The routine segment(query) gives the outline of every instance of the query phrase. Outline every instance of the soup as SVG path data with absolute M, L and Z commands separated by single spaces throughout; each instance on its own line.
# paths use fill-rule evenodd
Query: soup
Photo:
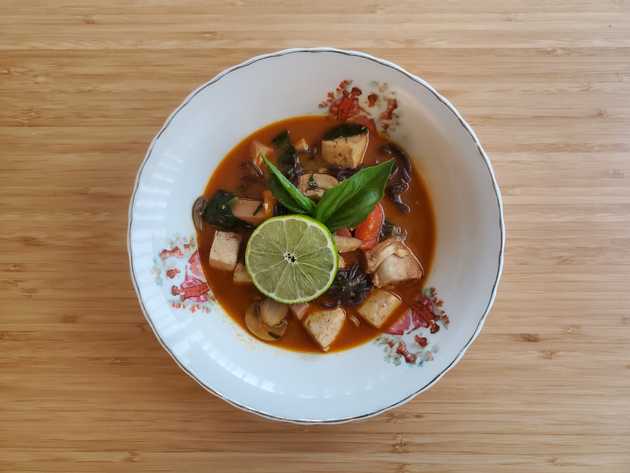
M 435 222 L 429 194 L 422 178 L 402 149 L 382 136 L 360 125 L 344 123 L 322 116 L 303 116 L 276 122 L 256 131 L 236 145 L 225 157 L 211 176 L 203 195 L 195 205 L 194 213 L 201 261 L 208 284 L 219 303 L 235 322 L 264 341 L 287 349 L 306 352 L 331 352 L 349 348 L 373 339 L 393 324 L 418 301 L 423 281 L 430 270 L 435 246 Z M 382 166 L 391 163 L 382 200 L 371 206 L 366 219 L 350 227 L 333 228 L 332 239 L 339 254 L 338 268 L 331 269 L 332 286 L 315 299 L 285 305 L 263 294 L 265 280 L 252 281 L 256 274 L 244 258 L 254 228 L 267 223 L 272 218 L 296 213 L 276 196 L 287 199 L 277 179 L 262 160 L 263 156 L 276 165 L 308 201 L 309 208 L 333 200 L 333 189 L 347 181 L 368 186 L 353 197 L 358 214 L 366 211 L 365 205 L 375 188 L 369 186 L 369 174 L 382 175 Z M 213 215 L 209 208 L 222 202 L 227 214 Z M 340 211 L 337 223 L 354 218 L 352 208 L 347 212 Z M 299 215 L 296 219 L 314 232 L 321 231 Z M 277 317 L 271 326 L 268 317 Z M 288 155 L 294 161 L 286 163 Z

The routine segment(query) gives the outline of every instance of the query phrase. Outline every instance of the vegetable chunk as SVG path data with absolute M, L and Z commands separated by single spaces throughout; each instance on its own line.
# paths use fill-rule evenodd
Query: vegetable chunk
M 276 326 L 287 317 L 289 309 L 288 305 L 277 302 L 269 298 L 265 298 L 260 305 L 260 312 L 261 320 L 268 326 Z
M 337 235 L 334 235 L 335 244 L 339 253 L 344 253 L 354 251 L 358 249 L 363 244 L 362 240 L 356 238 Z
M 322 158 L 327 162 L 336 166 L 344 168 L 357 168 L 362 162 L 368 146 L 368 132 L 348 137 L 343 136 L 330 140 L 322 140 L 321 145 Z
M 378 244 L 372 249 L 365 252 L 366 262 L 366 271 L 369 273 L 374 273 L 385 259 L 397 252 L 401 255 L 406 254 L 406 245 L 400 240 L 396 238 L 388 238 Z
M 294 304 L 290 305 L 290 309 L 297 319 L 301 321 L 304 317 L 309 309 L 310 305 L 306 303 L 303 303 L 299 304 Z
M 383 324 L 394 312 L 400 305 L 401 301 L 399 297 L 387 291 L 380 289 L 375 289 L 357 310 L 363 319 L 376 328 L 380 328 Z
M 312 173 L 304 174 L 299 178 L 298 186 L 301 192 L 305 194 L 308 197 L 318 199 L 322 197 L 327 189 L 330 189 L 338 184 L 338 180 L 334 177 L 330 175 L 321 173 Z
M 250 152 L 252 161 L 258 168 L 262 167 L 263 162 L 262 158 L 264 157 L 271 158 L 274 154 L 274 150 L 270 147 L 263 144 L 258 141 L 253 141 L 250 148 Z
M 231 206 L 232 212 L 235 217 L 246 222 L 256 225 L 263 221 L 268 217 L 261 201 L 243 198 L 235 198 Z
M 216 231 L 209 256 L 209 262 L 210 266 L 216 269 L 229 271 L 233 271 L 236 265 L 241 241 L 241 236 L 238 234 L 230 232 Z
M 346 317 L 345 311 L 339 307 L 335 309 L 315 312 L 309 315 L 304 324 L 305 328 L 317 343 L 319 344 L 323 351 L 328 351 L 331 345 L 335 340 L 341 331 Z
M 233 276 L 233 280 L 234 284 L 244 285 L 247 284 L 252 284 L 251 278 L 244 264 L 239 262 L 236 266 L 234 270 Z
M 378 245 L 371 250 L 366 252 L 366 263 L 368 273 L 374 273 L 372 278 L 373 282 L 376 287 L 384 287 L 396 284 L 405 281 L 413 279 L 420 279 L 423 274 L 422 266 L 411 250 L 401 241 L 395 238 L 390 238 L 378 244 Z
M 413 254 L 402 257 L 393 254 L 383 262 L 374 275 L 373 282 L 376 287 L 384 287 L 397 284 L 409 280 L 416 279 L 420 279 L 423 274 L 422 268 L 420 264 Z

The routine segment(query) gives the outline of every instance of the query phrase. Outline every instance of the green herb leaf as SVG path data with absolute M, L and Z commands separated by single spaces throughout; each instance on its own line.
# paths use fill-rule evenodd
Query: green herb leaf
M 297 179 L 302 172 L 302 167 L 296 150 L 291 141 L 288 130 L 284 130 L 272 139 L 272 145 L 276 148 L 277 160 L 278 165 L 283 174 L 291 180 Z
M 263 160 L 270 171 L 271 175 L 268 183 L 269 187 L 273 194 L 285 207 L 294 212 L 299 213 L 313 214 L 315 210 L 315 205 L 313 201 L 307 197 L 296 187 L 263 155 Z
M 209 201 L 206 202 L 201 214 L 203 220 L 221 230 L 232 231 L 230 230 L 244 229 L 248 230 L 253 229 L 253 225 L 234 216 L 231 207 L 234 201 L 237 197 L 232 193 L 224 190 L 218 190 Z
M 384 190 L 395 164 L 393 159 L 377 165 L 364 168 L 336 186 L 326 191 L 316 207 L 314 217 L 321 222 L 328 226 L 331 231 L 345 227 L 353 227 L 363 221 L 379 201 L 383 198 Z
M 369 132 L 366 126 L 357 123 L 347 122 L 333 128 L 324 134 L 323 139 L 326 140 L 333 140 L 340 137 L 350 137 Z

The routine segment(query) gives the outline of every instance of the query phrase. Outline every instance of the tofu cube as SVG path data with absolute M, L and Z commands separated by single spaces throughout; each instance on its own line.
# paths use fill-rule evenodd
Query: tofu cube
M 306 303 L 301 303 L 303 304 L 294 304 L 290 306 L 290 309 L 297 319 L 301 321 L 305 316 L 310 306 L 310 305 Z
M 298 185 L 300 191 L 308 197 L 314 198 L 318 199 L 322 197 L 326 190 L 338 185 L 338 180 L 334 177 L 330 175 L 321 173 L 310 173 L 308 174 L 304 174 L 299 178 Z
M 402 282 L 414 279 L 420 279 L 423 274 L 422 266 L 412 253 L 410 252 L 402 256 L 395 254 L 391 255 L 384 260 L 373 275 L 373 282 L 376 287 L 384 287 L 393 285 Z
M 361 164 L 368 146 L 368 132 L 348 137 L 340 137 L 333 140 L 322 140 L 321 147 L 322 158 L 327 162 L 336 166 L 346 168 L 356 168 Z
M 387 291 L 380 289 L 375 289 L 357 310 L 358 314 L 367 322 L 376 328 L 380 328 L 385 322 L 396 310 L 401 304 L 399 297 Z
M 220 270 L 233 271 L 237 262 L 241 240 L 241 236 L 235 233 L 219 231 L 216 231 L 214 237 L 209 256 L 209 263 L 211 267 Z
M 317 311 L 309 315 L 304 322 L 304 326 L 311 336 L 320 346 L 323 351 L 328 351 L 331 345 L 338 336 L 342 329 L 345 321 L 346 316 L 345 311 L 341 308 L 337 308 L 332 310 Z
M 252 284 L 251 278 L 244 264 L 239 262 L 236 266 L 234 270 L 233 277 L 233 283 L 239 285 Z
M 261 201 L 243 198 L 236 198 L 231 206 L 232 212 L 234 216 L 242 220 L 250 223 L 256 226 L 267 218 L 267 214 Z

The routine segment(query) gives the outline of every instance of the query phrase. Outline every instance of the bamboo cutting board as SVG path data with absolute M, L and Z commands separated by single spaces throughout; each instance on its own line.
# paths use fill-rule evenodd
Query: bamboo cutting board
M 478 2 L 279 1 L 70 1 L 58 4 L 40 0 L 4 0 L 0 5 L 0 426 L 0 471 L 5 472 L 259 472 L 630 472 L 630 4 L 626 1 L 549 1 L 485 0 Z M 192 89 L 226 67 L 258 54 L 288 47 L 325 45 L 358 49 L 392 60 L 429 81 L 453 102 L 474 127 L 492 159 L 503 192 L 508 239 L 505 271 L 496 303 L 483 332 L 463 361 L 430 391 L 401 408 L 360 424 L 308 427 L 272 423 L 244 413 L 209 395 L 178 369 L 157 342 L 141 314 L 128 276 L 126 248 L 127 205 L 135 175 L 149 142 L 167 116 Z

